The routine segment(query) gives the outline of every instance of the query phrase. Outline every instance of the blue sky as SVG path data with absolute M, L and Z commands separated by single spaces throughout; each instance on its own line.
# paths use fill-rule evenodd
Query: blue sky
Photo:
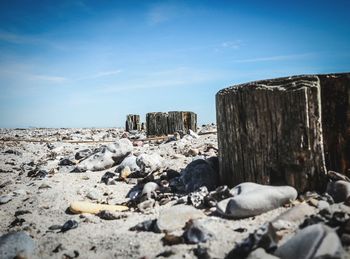
M 139 114 L 144 118 L 145 113 L 156 111 L 191 110 L 198 114 L 200 124 L 215 122 L 215 95 L 218 90 L 231 85 L 254 80 L 299 74 L 339 72 L 350 71 L 350 1 L 204 1 L 59 1 L 1 0 L 0 8 L 0 127 L 108 127 L 123 126 L 126 114 L 133 113 Z

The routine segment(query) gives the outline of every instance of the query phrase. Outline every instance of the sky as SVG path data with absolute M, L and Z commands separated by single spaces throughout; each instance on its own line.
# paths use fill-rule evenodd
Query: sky
M 147 112 L 163 112 L 177 110 L 197 112 L 199 125 L 216 122 L 215 95 L 220 89 L 240 83 L 262 79 L 301 74 L 350 72 L 350 1 L 297 0 L 289 1 L 208 1 L 204 0 L 172 1 L 104 1 L 44 0 L 40 1 L 22 0 L 0 0 L 0 127 L 123 127 L 127 114 L 140 114 L 143 121 Z

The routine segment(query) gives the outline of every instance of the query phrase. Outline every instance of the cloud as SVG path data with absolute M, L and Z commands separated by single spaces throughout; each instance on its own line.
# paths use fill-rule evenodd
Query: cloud
M 265 57 L 261 57 L 248 59 L 244 59 L 234 60 L 234 62 L 239 63 L 253 63 L 260 62 L 279 61 L 288 60 L 304 58 L 309 57 L 314 55 L 314 53 L 305 53 L 303 54 L 284 55 L 271 56 Z
M 235 49 L 239 49 L 242 45 L 242 41 L 240 40 L 236 40 L 234 41 L 230 41 L 222 42 L 221 45 L 222 48 Z
M 96 79 L 98 78 L 111 76 L 119 74 L 123 71 L 121 70 L 108 70 L 110 71 L 106 71 L 98 72 L 98 73 L 87 76 L 80 78 L 76 79 L 79 81 L 79 80 Z
M 63 82 L 67 80 L 67 78 L 59 76 L 55 76 L 39 75 L 34 75 L 30 77 L 32 78 L 30 79 L 34 80 L 49 81 L 47 82 L 59 83 Z

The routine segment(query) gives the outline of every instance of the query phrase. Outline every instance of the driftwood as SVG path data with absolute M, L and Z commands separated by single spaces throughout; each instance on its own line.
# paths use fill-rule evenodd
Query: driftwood
M 245 181 L 249 181 L 266 184 L 288 184 L 296 187 L 298 191 L 315 190 L 323 190 L 326 182 L 326 170 L 334 170 L 349 175 L 350 142 L 350 74 L 337 74 L 339 75 L 299 76 L 260 81 L 231 87 L 219 91 L 216 96 L 220 175 L 222 183 L 233 186 Z
M 139 115 L 132 114 L 128 114 L 130 115 L 127 115 L 125 126 L 125 130 L 128 132 L 132 130 L 141 130 L 140 117 Z
M 186 132 L 190 129 L 196 132 L 197 124 L 197 116 L 195 113 L 191 112 L 176 111 L 172 111 L 167 113 L 161 112 L 146 113 L 146 120 L 147 136 L 160 136 L 165 135 L 172 134 L 179 131 Z

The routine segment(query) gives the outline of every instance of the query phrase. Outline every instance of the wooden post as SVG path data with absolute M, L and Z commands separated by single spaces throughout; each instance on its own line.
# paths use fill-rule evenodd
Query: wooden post
M 324 143 L 324 148 L 326 164 L 328 170 L 336 171 L 350 177 L 350 73 L 342 74 L 319 75 L 321 86 L 322 116 Z
M 288 184 L 294 186 L 298 191 L 315 190 L 324 190 L 326 168 L 324 146 L 324 138 L 328 160 L 339 165 L 335 166 L 328 164 L 329 168 L 341 168 L 342 172 L 349 169 L 349 127 L 350 117 L 349 94 L 350 88 L 349 74 L 334 77 L 312 76 L 300 76 L 261 81 L 230 87 L 219 91 L 216 96 L 220 172 L 221 182 L 232 186 L 242 182 L 249 181 L 265 184 Z M 331 98 L 327 91 L 333 92 L 334 85 L 340 85 L 335 90 L 337 96 L 346 93 L 343 99 L 345 104 L 336 104 L 340 100 Z M 331 137 L 329 132 L 334 124 L 333 116 L 337 117 L 336 128 Z M 335 116 L 335 109 L 342 107 L 341 115 Z M 325 104 L 322 109 L 326 119 L 322 121 L 321 110 L 321 103 Z M 338 147 L 342 147 L 340 153 L 330 154 Z M 338 161 L 343 158 L 348 162 L 340 166 Z M 335 141 L 340 136 L 345 140 L 340 143 Z M 340 83 L 335 84 L 335 80 Z M 331 108 L 327 108 L 330 104 Z
M 128 132 L 132 130 L 141 130 L 140 121 L 140 116 L 138 115 L 133 114 L 129 114 L 126 119 L 125 130 Z
M 159 136 L 171 134 L 180 131 L 187 133 L 189 129 L 196 131 L 197 123 L 197 116 L 195 113 L 191 112 L 176 111 L 172 111 L 168 113 L 157 112 L 151 113 L 146 113 L 146 120 L 147 136 Z

